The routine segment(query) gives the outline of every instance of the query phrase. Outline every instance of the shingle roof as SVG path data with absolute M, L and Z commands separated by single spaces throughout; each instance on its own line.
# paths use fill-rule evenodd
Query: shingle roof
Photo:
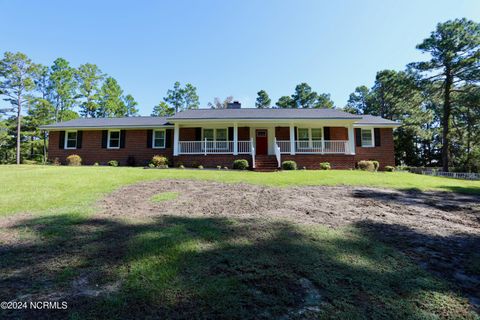
M 333 109 L 246 109 L 206 109 L 188 110 L 178 113 L 174 116 L 169 118 L 163 117 L 134 117 L 112 118 L 81 118 L 49 125 L 41 126 L 41 129 L 52 130 L 52 129 L 85 128 L 152 128 L 173 125 L 167 121 L 186 120 L 206 120 L 253 119 L 269 119 L 273 120 L 278 119 L 308 119 L 312 120 L 319 119 L 336 119 L 355 120 L 354 126 L 370 125 L 387 126 L 393 127 L 399 125 L 399 123 L 378 117 L 367 115 L 356 115 Z
M 130 128 L 128 127 L 137 128 L 143 128 L 164 126 L 168 126 L 170 125 L 165 117 L 123 117 L 121 118 L 81 118 L 49 125 L 42 126 L 41 129 L 51 129 L 74 128 Z
M 178 113 L 169 119 L 173 120 L 192 119 L 361 119 L 360 116 L 348 113 L 335 109 L 262 109 L 245 108 L 241 109 L 202 109 L 186 110 Z
M 366 115 L 361 115 L 362 119 L 356 122 L 355 124 L 356 126 L 363 125 L 381 125 L 394 126 L 398 126 L 401 124 L 400 123 L 386 119 L 383 118 L 378 116 Z

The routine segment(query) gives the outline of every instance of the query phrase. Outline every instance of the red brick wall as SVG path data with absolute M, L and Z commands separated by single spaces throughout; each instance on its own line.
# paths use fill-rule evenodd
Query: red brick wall
M 355 163 L 362 160 L 374 160 L 379 161 L 381 170 L 385 166 L 395 166 L 394 148 L 393 135 L 393 128 L 381 128 L 380 131 L 381 141 L 381 145 L 378 147 L 372 147 L 368 148 L 364 147 L 356 147 Z
M 289 140 L 290 138 L 290 131 L 289 133 L 290 128 L 288 127 L 275 127 L 275 136 L 277 139 L 278 140 Z
M 282 162 L 288 160 L 292 160 L 296 162 L 299 169 L 305 167 L 308 169 L 319 169 L 321 162 L 330 162 L 332 169 L 353 169 L 355 166 L 355 159 L 353 155 L 330 155 L 308 154 L 295 154 L 297 155 L 282 154 L 281 157 Z
M 330 140 L 348 140 L 348 129 L 344 127 L 330 127 Z
M 236 156 L 229 154 L 221 155 L 223 154 L 212 154 L 208 155 L 180 155 L 174 157 L 174 164 L 177 168 L 179 165 L 183 165 L 186 167 L 198 167 L 198 165 L 202 165 L 206 168 L 215 168 L 220 165 L 220 166 L 225 167 L 232 168 L 234 160 L 239 159 L 244 159 L 248 160 L 250 166 L 252 165 L 251 160 L 251 156 L 246 154 Z
M 91 165 L 97 162 L 100 164 L 105 164 L 110 160 L 117 160 L 122 165 L 126 165 L 129 155 L 134 156 L 137 165 L 147 165 L 154 155 L 165 155 L 170 160 L 172 160 L 173 148 L 157 149 L 147 148 L 147 130 L 126 130 L 125 148 L 117 149 L 112 149 L 102 148 L 102 130 L 84 130 L 82 138 L 82 148 L 71 150 L 59 149 L 59 131 L 52 131 L 49 135 L 49 146 L 48 155 L 51 162 L 57 157 L 61 163 L 65 163 L 67 155 L 78 154 L 82 159 L 82 164 Z M 172 130 L 170 146 L 173 146 L 173 130 Z

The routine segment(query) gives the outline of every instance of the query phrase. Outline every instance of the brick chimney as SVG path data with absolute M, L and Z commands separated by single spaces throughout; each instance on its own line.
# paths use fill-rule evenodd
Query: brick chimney
M 240 109 L 241 107 L 241 103 L 238 101 L 234 101 L 232 102 L 227 104 L 227 109 Z

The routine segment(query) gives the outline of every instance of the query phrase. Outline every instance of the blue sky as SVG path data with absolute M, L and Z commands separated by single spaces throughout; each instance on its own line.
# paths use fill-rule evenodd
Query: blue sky
M 336 105 L 342 107 L 355 87 L 363 84 L 371 86 L 377 71 L 384 69 L 403 69 L 406 63 L 426 58 L 414 47 L 433 31 L 438 22 L 461 17 L 480 21 L 480 1 L 443 0 L 393 1 L 311 1 L 225 0 L 185 1 L 26 1 L 0 0 L 2 27 L 0 31 L 0 51 L 23 51 L 36 62 L 48 65 L 57 57 L 66 58 L 74 67 L 86 62 L 95 63 L 106 73 L 117 79 L 126 93 L 131 93 L 139 103 L 141 115 L 148 115 L 175 81 L 190 82 L 198 88 L 202 107 L 217 96 L 222 98 L 231 95 L 248 107 L 253 107 L 257 91 L 265 89 L 274 102 L 282 95 L 291 95 L 296 84 L 307 81 L 318 93 L 330 93 Z

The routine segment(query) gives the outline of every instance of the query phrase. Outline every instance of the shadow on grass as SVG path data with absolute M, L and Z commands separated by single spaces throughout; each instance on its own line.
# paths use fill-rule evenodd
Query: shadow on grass
M 439 188 L 454 192 L 458 193 L 469 194 L 473 194 L 480 195 L 480 181 L 478 182 L 479 186 L 478 187 L 474 186 L 465 187 L 457 186 L 440 186 Z
M 62 215 L 21 221 L 10 228 L 14 231 L 33 228 L 35 241 L 5 245 L 0 248 L 0 300 L 59 300 L 68 302 L 69 310 L 39 311 L 4 311 L 3 318 L 58 317 L 105 319 L 162 318 L 175 319 L 286 319 L 316 317 L 359 318 L 416 318 L 442 316 L 473 317 L 466 302 L 444 282 L 438 280 L 419 268 L 395 250 L 380 243 L 363 229 L 333 230 L 317 226 L 299 226 L 284 222 L 214 218 L 192 218 L 169 216 L 142 223 L 131 223 L 108 219 L 83 219 Z

